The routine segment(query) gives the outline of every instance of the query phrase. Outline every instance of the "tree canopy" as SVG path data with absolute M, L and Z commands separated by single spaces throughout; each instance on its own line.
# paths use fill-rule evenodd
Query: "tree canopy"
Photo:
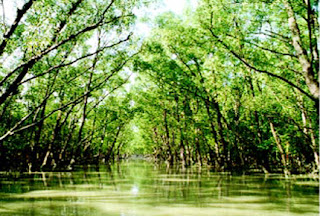
M 165 162 L 169 165 L 179 164 L 183 167 L 208 164 L 218 171 L 244 172 L 256 169 L 266 172 L 283 172 L 287 174 L 319 170 L 318 142 L 319 94 L 319 51 L 318 47 L 319 30 L 317 1 L 269 0 L 265 1 L 245 0 L 199 0 L 197 8 L 187 8 L 182 16 L 166 11 L 153 20 L 151 34 L 142 40 L 136 36 L 137 19 L 133 11 L 143 5 L 147 8 L 148 2 L 133 0 L 127 1 L 115 0 L 103 1 L 95 0 L 53 1 L 47 0 L 39 1 L 27 0 L 17 12 L 13 23 L 3 23 L 1 28 L 0 53 L 0 168 L 5 170 L 14 169 L 28 170 L 59 169 L 69 169 L 75 164 L 93 164 L 106 163 L 134 154 L 148 155 L 160 162 Z

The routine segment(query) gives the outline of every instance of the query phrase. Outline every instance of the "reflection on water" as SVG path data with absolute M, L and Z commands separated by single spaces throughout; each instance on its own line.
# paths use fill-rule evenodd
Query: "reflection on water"
M 225 174 L 211 172 L 207 169 L 188 169 L 182 172 L 176 169 L 162 169 L 150 163 L 141 161 L 142 162 L 125 162 L 120 165 L 115 165 L 111 168 L 101 167 L 99 171 L 88 169 L 85 172 L 82 168 L 75 172 L 19 174 L 10 174 L 0 173 L 0 215 L 6 216 L 21 215 L 35 216 L 42 215 L 68 216 L 97 215 L 140 216 L 203 215 L 230 215 L 271 216 L 284 215 L 288 216 L 299 215 L 319 215 L 319 201 L 318 180 L 307 176 L 293 176 L 290 180 L 286 180 L 282 176 L 274 175 L 233 176 Z

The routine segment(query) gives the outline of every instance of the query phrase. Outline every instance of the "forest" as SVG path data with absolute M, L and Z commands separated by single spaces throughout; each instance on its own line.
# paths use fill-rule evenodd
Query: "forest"
M 108 164 L 135 155 L 147 157 L 154 161 L 172 166 L 186 167 L 209 165 L 216 171 L 243 173 L 255 171 L 267 173 L 281 173 L 286 174 L 319 172 L 319 6 L 317 0 L 198 0 L 196 7 L 189 7 L 180 15 L 170 12 L 161 13 L 154 18 L 138 18 L 136 11 L 142 8 L 146 10 L 158 1 L 132 0 L 24 0 L 14 13 L 14 19 L 10 23 L 5 16 L 9 11 L 2 10 L 0 37 L 0 171 L 11 171 L 70 170 L 77 165 L 91 165 Z M 136 26 L 138 22 L 149 22 L 152 31 L 146 36 L 140 36 Z

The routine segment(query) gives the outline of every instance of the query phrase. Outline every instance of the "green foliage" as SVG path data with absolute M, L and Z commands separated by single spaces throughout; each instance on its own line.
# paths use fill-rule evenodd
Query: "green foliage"
M 152 143 L 155 156 L 170 163 L 177 161 L 185 164 L 197 162 L 201 164 L 205 162 L 213 164 L 217 170 L 249 169 L 254 167 L 274 171 L 280 168 L 296 171 L 301 168 L 301 163 L 312 164 L 316 167 L 318 163 L 311 153 L 317 154 L 317 126 L 313 126 L 317 121 L 315 100 L 289 83 L 292 82 L 308 93 L 308 88 L 301 71 L 301 66 L 297 58 L 295 49 L 290 42 L 292 37 L 290 29 L 287 25 L 287 12 L 283 10 L 283 5 L 275 1 L 268 2 L 246 1 L 237 2 L 231 1 L 205 1 L 200 1 L 196 13 L 191 16 L 180 18 L 171 13 L 164 13 L 156 19 L 156 27 L 151 35 L 145 42 L 144 51 L 135 63 L 135 69 L 148 85 L 137 84 L 144 87 L 138 89 L 141 98 L 135 102 L 143 105 L 144 114 L 135 122 L 142 134 L 149 134 L 153 142 L 145 142 L 146 148 Z M 306 13 L 302 6 L 294 6 L 297 14 Z M 313 41 L 308 41 L 306 31 L 301 36 L 307 45 Z M 306 24 L 298 21 L 302 28 L 307 28 Z M 281 161 L 281 153 L 286 158 L 285 162 Z M 276 130 L 272 134 L 271 123 Z
M 132 33 L 136 19 L 132 11 L 147 3 L 135 0 L 125 1 L 76 0 L 70 1 L 61 0 L 33 1 L 29 9 L 22 11 L 23 17 L 16 26 L 9 24 L 2 28 L 0 80 L 0 169 L 20 168 L 28 171 L 44 169 L 69 168 L 75 163 L 80 164 L 107 162 L 129 155 L 152 155 L 159 161 L 165 161 L 169 164 L 179 163 L 184 166 L 196 164 L 210 164 L 218 171 L 245 171 L 258 168 L 266 171 L 309 172 L 318 167 L 318 100 L 314 85 L 318 83 L 319 55 L 316 45 L 319 36 L 318 11 L 312 6 L 318 4 L 312 0 L 309 7 L 302 1 L 265 1 L 201 0 L 194 12 L 188 9 L 184 15 L 178 16 L 171 12 L 164 13 L 156 18 L 151 35 L 145 39 L 141 47 Z M 13 32 L 4 38 L 8 26 L 14 28 Z M 18 157 L 13 164 L 9 160 L 17 151 Z M 288 20 L 289 16 L 296 24 L 291 26 Z

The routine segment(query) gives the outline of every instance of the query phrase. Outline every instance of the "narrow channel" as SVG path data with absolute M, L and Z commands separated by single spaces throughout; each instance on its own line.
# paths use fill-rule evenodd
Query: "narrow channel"
M 73 215 L 82 216 L 97 215 L 140 216 L 203 215 L 229 215 L 235 216 L 239 215 L 262 216 L 293 216 L 297 215 L 314 216 L 319 215 L 318 206 L 319 200 L 318 181 L 307 175 L 292 175 L 289 179 L 281 175 L 272 174 L 268 175 L 261 174 L 249 175 L 231 175 L 227 173 L 219 173 L 211 171 L 209 167 L 201 167 L 195 166 L 182 170 L 178 168 L 169 168 L 142 160 L 129 160 L 111 166 L 89 167 L 77 167 L 75 171 L 69 172 L 2 173 L 0 175 L 0 216 L 40 216 L 51 215 L 58 216 Z

